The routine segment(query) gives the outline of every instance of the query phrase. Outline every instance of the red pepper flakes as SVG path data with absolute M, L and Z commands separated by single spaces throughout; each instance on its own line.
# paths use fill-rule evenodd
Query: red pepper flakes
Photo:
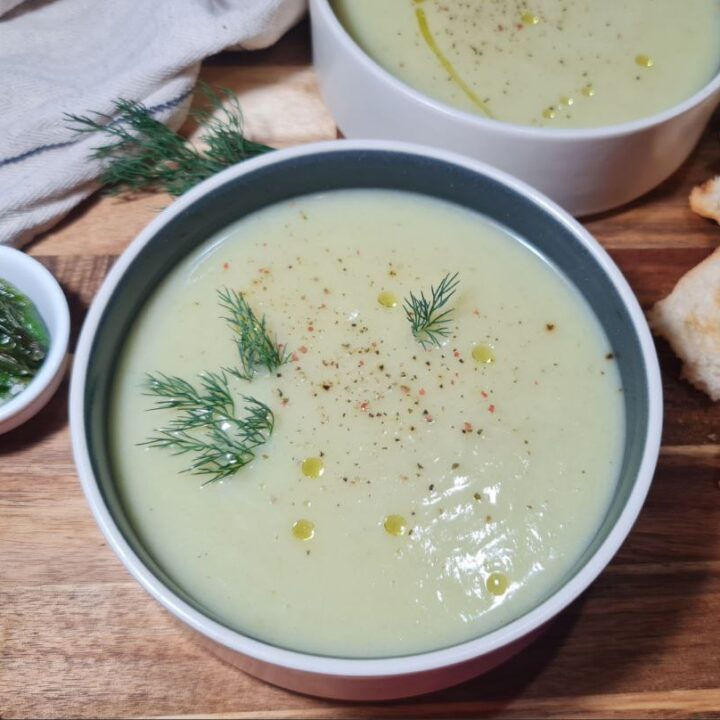
M 283 398 L 281 403 L 284 407 L 285 406 L 288 404 L 289 400 L 287 398 Z
M 432 415 L 428 414 L 429 415 L 425 415 L 425 420 L 429 423 L 433 422 L 433 418 Z
M 486 399 L 488 398 L 488 396 L 487 392 L 483 391 L 481 391 L 481 396 Z
M 364 401 L 359 404 L 359 409 L 364 412 L 368 411 L 369 406 L 369 402 L 368 401 Z
M 460 356 L 460 352 L 456 350 L 453 352 L 453 356 L 456 358 L 459 358 Z
M 478 309 L 474 309 L 473 311 L 473 315 L 480 316 L 480 313 Z
M 425 389 L 423 388 L 422 387 L 419 391 L 419 395 L 424 396 L 426 393 Z
M 307 328 L 308 332 L 314 332 L 315 330 L 314 326 L 309 324 Z
M 496 405 L 493 404 L 489 405 L 488 410 L 491 414 L 494 414 L 495 410 L 495 406 Z
M 299 356 L 296 354 L 298 353 L 293 352 L 291 356 L 291 360 L 294 362 L 298 362 L 299 360 Z
M 228 269 L 230 268 L 230 264 L 227 262 L 226 261 L 223 265 L 223 269 L 227 270 Z
M 471 433 L 473 431 L 473 427 L 471 423 L 469 422 L 464 422 L 463 427 L 463 431 L 467 433 Z
M 358 363 L 358 367 L 363 367 L 365 364 L 364 360 L 360 360 Z
M 298 349 L 301 353 L 305 354 L 308 352 L 308 348 L 307 347 L 303 345 L 304 346 L 300 346 Z

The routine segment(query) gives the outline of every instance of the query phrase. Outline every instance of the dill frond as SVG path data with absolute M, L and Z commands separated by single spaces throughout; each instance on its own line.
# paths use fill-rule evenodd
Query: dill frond
M 244 414 L 240 417 L 236 416 L 235 403 L 229 389 L 227 376 L 223 373 L 202 373 L 199 389 L 180 377 L 159 374 L 146 376 L 146 394 L 156 398 L 154 409 L 161 410 L 176 409 L 180 413 L 166 425 L 157 429 L 156 434 L 141 444 L 148 447 L 171 449 L 175 455 L 193 454 L 193 459 L 184 472 L 208 476 L 207 484 L 229 477 L 254 459 L 256 448 L 266 443 L 274 429 L 274 414 L 268 406 L 253 397 L 243 396 Z
M 210 476 L 205 485 L 231 476 L 255 458 L 255 449 L 267 442 L 274 429 L 274 414 L 268 406 L 252 397 L 242 396 L 244 403 L 244 416 L 237 417 L 234 397 L 230 390 L 228 376 L 232 375 L 242 380 L 251 380 L 258 366 L 273 371 L 289 360 L 289 353 L 269 335 L 264 317 L 259 320 L 241 293 L 226 289 L 217 291 L 221 307 L 228 313 L 224 318 L 233 331 L 240 358 L 240 368 L 226 368 L 218 372 L 202 372 L 197 386 L 180 377 L 159 373 L 146 375 L 145 394 L 155 399 L 154 410 L 176 411 L 175 416 L 164 426 L 155 430 L 156 434 L 141 444 L 148 447 L 171 449 L 175 455 L 193 454 L 193 459 L 184 472 Z
M 241 111 L 237 97 L 231 90 L 222 89 L 219 94 L 206 85 L 201 83 L 200 88 L 215 113 L 205 110 L 191 113 L 203 130 L 202 139 L 207 147 L 201 151 L 154 118 L 149 110 L 141 103 L 124 99 L 114 100 L 115 114 L 65 115 L 71 129 L 78 133 L 98 133 L 109 141 L 92 149 L 91 158 L 102 161 L 104 167 L 101 180 L 110 194 L 151 190 L 163 190 L 174 196 L 182 194 L 203 180 L 234 164 L 275 149 L 249 140 L 243 134 Z
M 238 350 L 241 367 L 237 369 L 228 369 L 228 372 L 243 380 L 251 380 L 256 368 L 263 367 L 272 372 L 290 360 L 290 353 L 270 335 L 266 325 L 265 317 L 258 318 L 242 294 L 232 290 L 225 289 L 217 291 L 221 307 L 228 313 L 224 318 L 235 334 L 235 343 Z
M 411 324 L 413 336 L 426 348 L 431 345 L 441 346 L 441 338 L 448 337 L 450 330 L 448 326 L 451 321 L 452 308 L 442 310 L 454 295 L 459 284 L 458 273 L 452 275 L 448 273 L 442 280 L 437 287 L 431 287 L 429 300 L 421 290 L 419 297 L 412 293 L 405 299 L 404 306 L 407 318 Z

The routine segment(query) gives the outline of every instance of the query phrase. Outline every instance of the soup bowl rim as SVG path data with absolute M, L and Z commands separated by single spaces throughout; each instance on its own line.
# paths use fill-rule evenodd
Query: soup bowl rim
M 83 490 L 97 523 L 112 549 L 143 588 L 176 617 L 201 634 L 227 648 L 258 661 L 293 670 L 324 675 L 363 678 L 379 678 L 430 671 L 462 663 L 496 651 L 528 635 L 548 622 L 583 592 L 614 556 L 635 522 L 648 491 L 659 452 L 662 423 L 662 393 L 658 363 L 652 338 L 639 305 L 630 287 L 607 253 L 583 227 L 556 204 L 523 182 L 482 162 L 443 150 L 393 141 L 365 141 L 335 140 L 278 150 L 234 166 L 208 179 L 172 203 L 135 238 L 111 269 L 90 308 L 78 343 L 72 375 L 69 409 L 74 457 Z M 86 383 L 93 342 L 104 312 L 120 281 L 139 253 L 170 220 L 182 213 L 197 200 L 230 180 L 273 164 L 281 164 L 307 155 L 372 151 L 411 154 L 435 161 L 452 164 L 486 176 L 528 198 L 565 228 L 587 249 L 613 282 L 632 320 L 644 360 L 648 390 L 648 423 L 639 470 L 621 514 L 596 552 L 572 578 L 538 606 L 503 627 L 479 637 L 443 649 L 390 658 L 337 658 L 282 648 L 246 636 L 217 622 L 190 605 L 164 584 L 140 559 L 121 532 L 103 495 L 93 469 L 86 430 L 85 405 Z
M 479 129 L 498 132 L 502 131 L 513 137 L 553 142 L 595 140 L 627 136 L 639 133 L 672 120 L 695 108 L 720 90 L 720 67 L 705 85 L 686 99 L 658 112 L 629 121 L 579 128 L 564 128 L 538 127 L 487 117 L 455 107 L 414 88 L 384 68 L 356 42 L 334 12 L 329 0 L 310 0 L 310 12 L 321 13 L 324 22 L 346 46 L 348 50 L 361 65 L 379 81 L 390 87 L 399 94 L 434 111 L 467 124 L 476 125 Z

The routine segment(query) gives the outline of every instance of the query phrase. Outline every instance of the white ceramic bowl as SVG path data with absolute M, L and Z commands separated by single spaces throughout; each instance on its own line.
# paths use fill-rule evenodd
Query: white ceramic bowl
M 535 186 L 574 215 L 582 216 L 618 207 L 646 193 L 671 175 L 687 158 L 697 143 L 710 117 L 720 101 L 720 73 L 698 93 L 675 107 L 644 119 L 605 127 L 573 130 L 536 128 L 491 120 L 454 108 L 420 93 L 384 70 L 359 47 L 339 22 L 327 0 L 310 0 L 314 64 L 323 98 L 343 134 L 349 138 L 391 139 L 433 145 L 476 158 L 508 172 Z
M 230 662 L 264 680 L 308 694 L 356 700 L 376 700 L 420 694 L 459 683 L 502 662 L 530 642 L 548 621 L 582 593 L 611 559 L 631 529 L 647 493 L 658 455 L 662 418 L 662 391 L 654 345 L 638 302 L 617 268 L 596 241 L 564 211 L 523 183 L 481 163 L 444 151 L 391 142 L 336 141 L 281 150 L 235 166 L 202 183 L 168 207 L 137 237 L 114 266 L 91 307 L 76 350 L 70 397 L 70 414 L 75 460 L 87 500 L 109 544 L 144 588 L 179 619 L 198 632 L 207 645 Z M 192 598 L 192 588 L 178 588 L 144 548 L 127 517 L 115 485 L 108 436 L 109 397 L 114 368 L 126 334 L 157 283 L 194 248 L 227 225 L 259 209 L 309 193 L 356 187 L 408 190 L 446 199 L 483 212 L 538 248 L 576 283 L 605 327 L 623 379 L 626 414 L 625 449 L 618 487 L 602 526 L 565 580 L 531 611 L 487 635 L 432 652 L 376 659 L 352 659 L 314 655 L 274 646 L 227 627 Z
M 18 250 L 0 246 L 0 278 L 7 280 L 33 302 L 46 325 L 50 336 L 50 346 L 46 359 L 37 374 L 25 389 L 7 403 L 0 405 L 0 434 L 10 431 L 31 418 L 45 406 L 57 389 L 64 375 L 70 329 L 70 319 L 68 305 L 61 288 L 49 271 L 38 261 Z

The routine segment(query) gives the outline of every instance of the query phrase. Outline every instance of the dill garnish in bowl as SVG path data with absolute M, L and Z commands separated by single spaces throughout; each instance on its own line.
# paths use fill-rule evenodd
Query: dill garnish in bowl
M 151 448 L 169 449 L 176 455 L 192 454 L 193 459 L 185 472 L 208 476 L 207 484 L 230 477 L 255 459 L 257 448 L 267 443 L 275 428 L 275 416 L 270 407 L 253 397 L 242 394 L 245 414 L 240 416 L 237 409 L 238 402 L 231 391 L 228 375 L 242 381 L 251 381 L 258 370 L 263 368 L 272 372 L 290 360 L 292 355 L 270 335 L 264 318 L 256 315 L 242 293 L 225 288 L 217 292 L 221 309 L 227 314 L 223 318 L 232 331 L 240 362 L 240 367 L 224 368 L 219 372 L 206 371 L 200 374 L 200 388 L 182 378 L 161 373 L 146 375 L 146 394 L 156 399 L 153 410 L 175 410 L 176 416 L 164 426 L 156 429 L 156 434 L 141 444 Z
M 405 300 L 404 305 L 406 316 L 411 325 L 413 335 L 423 347 L 427 349 L 433 345 L 440 347 L 443 339 L 450 335 L 449 325 L 453 308 L 444 309 L 455 293 L 459 284 L 459 272 L 452 274 L 446 274 L 437 287 L 431 286 L 429 299 L 422 291 L 417 295 L 411 292 Z
M 24 389 L 37 373 L 45 360 L 49 346 L 49 337 L 46 327 L 35 306 L 29 299 L 10 283 L 0 278 L 0 405 L 8 401 Z

